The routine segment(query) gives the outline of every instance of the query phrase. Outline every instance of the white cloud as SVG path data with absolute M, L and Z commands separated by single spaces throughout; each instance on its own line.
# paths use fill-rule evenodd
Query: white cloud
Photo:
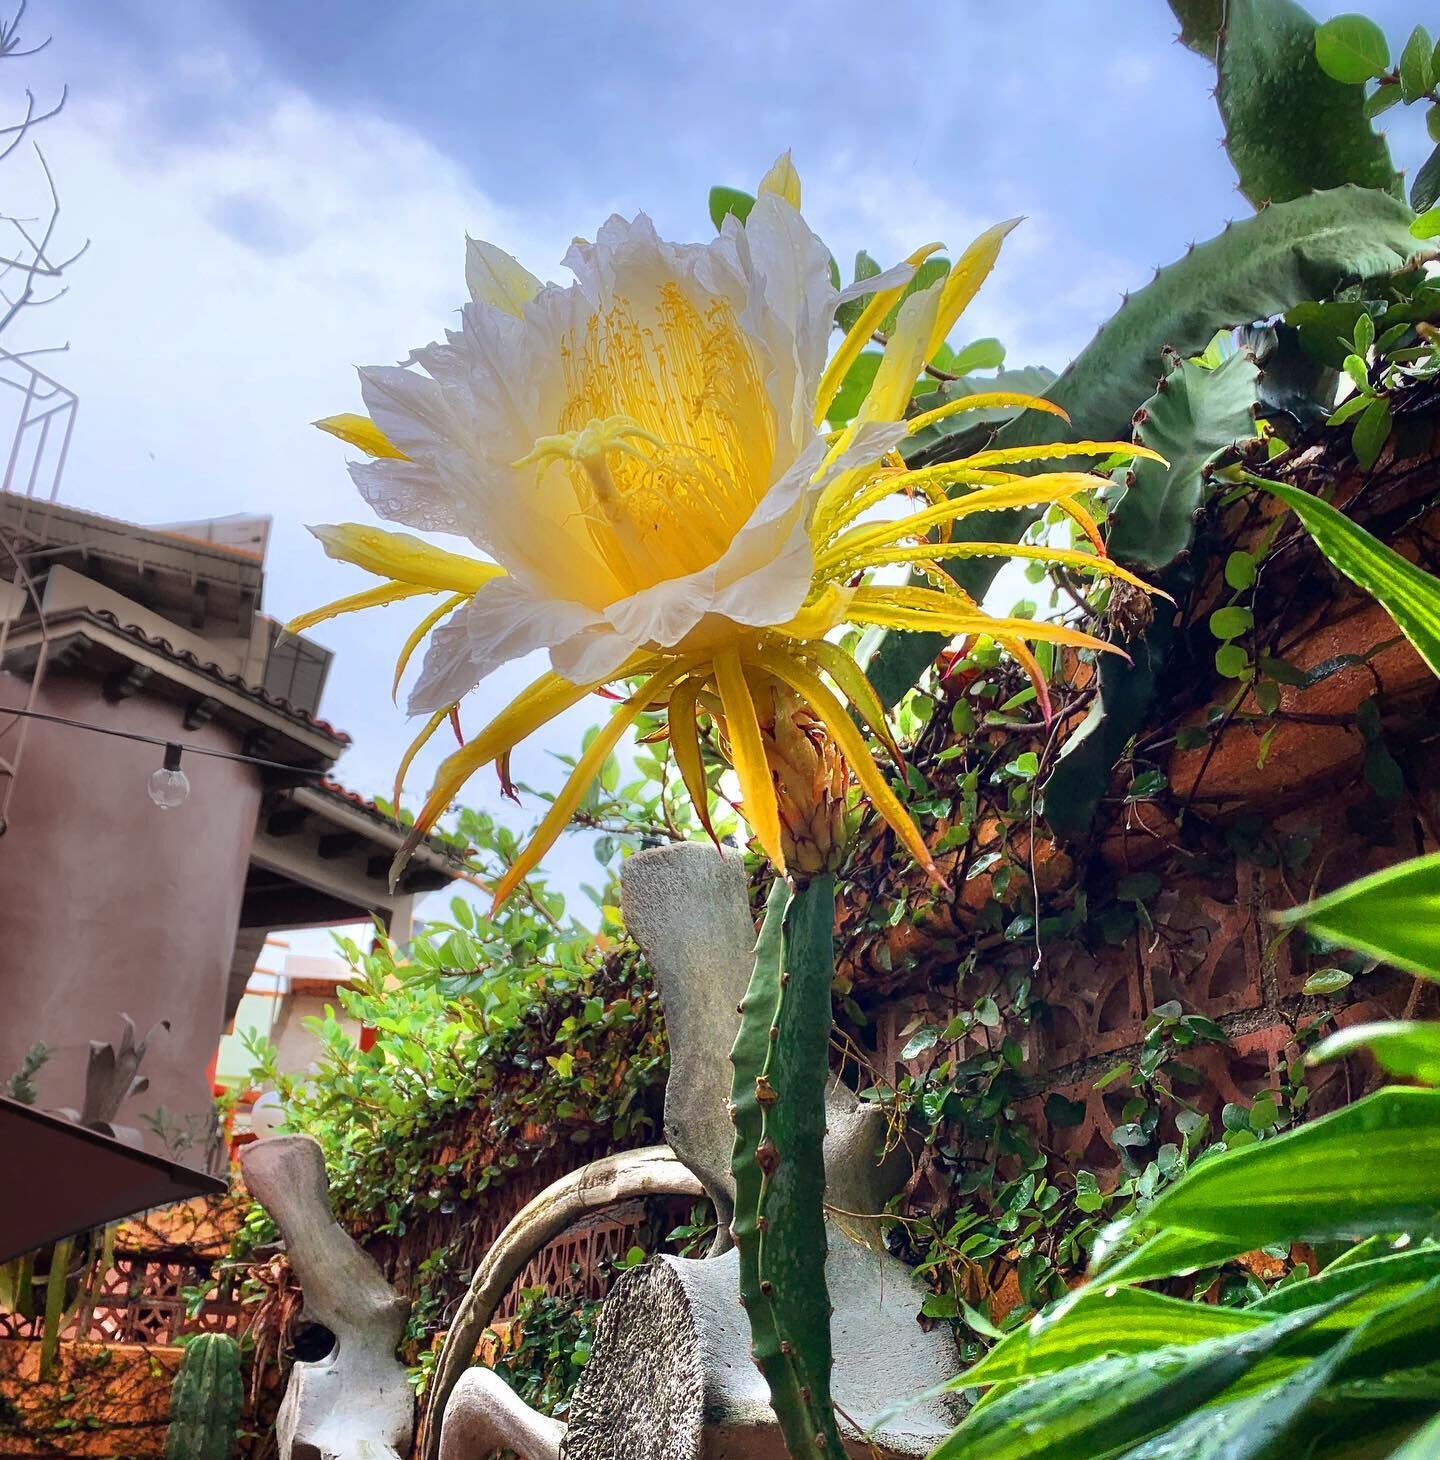
M 1024 222 L 1008 238 L 994 272 L 957 327 L 954 343 L 990 336 L 1002 339 L 1011 365 L 1046 364 L 1058 370 L 1086 343 L 1096 327 L 1116 306 L 1122 289 L 1142 283 L 1124 257 L 1088 237 L 1066 237 L 1066 224 L 1043 207 L 1026 206 L 1023 189 L 1014 183 L 945 189 L 921 169 L 906 173 L 837 153 L 803 174 L 807 214 L 830 244 L 847 279 L 856 249 L 864 247 L 885 267 L 925 243 L 941 241 L 952 259 L 983 230 L 1007 218 L 1024 215 Z

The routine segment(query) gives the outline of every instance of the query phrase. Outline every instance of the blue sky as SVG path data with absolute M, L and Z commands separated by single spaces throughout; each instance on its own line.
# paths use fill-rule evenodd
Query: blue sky
M 986 0 L 880 6 L 849 0 L 687 5 L 594 0 L 406 0 L 31 0 L 27 34 L 54 42 L 20 67 L 42 101 L 67 79 L 72 100 L 43 136 L 73 238 L 93 239 L 66 298 L 34 316 L 8 347 L 70 342 L 46 367 L 80 394 L 79 425 L 61 495 L 73 504 L 144 522 L 261 510 L 274 516 L 266 608 L 282 617 L 362 585 L 356 572 L 325 561 L 302 524 L 366 517 L 343 468 L 344 451 L 306 423 L 358 403 L 352 365 L 394 361 L 441 332 L 463 299 L 463 234 L 490 238 L 551 279 L 568 242 L 614 212 L 648 211 L 668 237 L 707 236 L 706 193 L 715 181 L 750 187 L 780 149 L 791 147 L 805 183 L 807 215 L 844 265 L 863 246 L 887 263 L 934 237 L 956 248 L 1001 217 L 1028 216 L 959 336 L 1000 335 L 1014 364 L 1065 365 L 1130 286 L 1247 207 L 1234 190 L 1204 63 L 1172 42 L 1175 26 L 1162 0 L 1042 0 L 1000 6 Z M 337 654 L 324 711 L 357 738 L 339 770 L 359 790 L 382 793 L 410 730 L 387 696 L 389 665 L 414 616 L 402 607 L 315 631 Z M 1397 48 L 1424 8 L 1398 0 L 1368 0 Z M 530 666 L 495 675 L 465 717 L 474 725 L 529 674 Z M 566 882 L 583 873 L 589 854 L 573 844 L 551 857 Z M 516 760 L 523 778 L 554 783 L 542 749 Z M 559 745 L 595 714 L 583 707 L 550 743 Z M 411 793 L 427 785 L 433 756 L 418 765 Z M 496 803 L 485 778 L 469 799 Z M 1395 150 L 1413 168 L 1414 144 Z

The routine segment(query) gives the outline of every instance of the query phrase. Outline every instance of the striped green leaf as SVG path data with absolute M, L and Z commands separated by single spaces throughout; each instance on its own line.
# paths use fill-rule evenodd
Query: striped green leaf
M 1440 1228 L 1440 1091 L 1394 1088 L 1381 1090 L 1349 1106 L 1280 1136 L 1199 1163 L 1139 1216 L 1108 1230 L 1097 1250 L 1102 1281 L 1136 1281 L 1187 1270 L 1202 1263 L 1284 1242 L 1342 1240 L 1389 1232 L 1428 1232 Z M 1146 1247 L 1106 1268 L 1103 1263 L 1122 1241 L 1151 1232 L 1172 1241 L 1161 1262 L 1146 1259 Z M 1204 1251 L 1199 1263 L 1187 1255 L 1186 1246 Z
M 1350 883 L 1329 894 L 1283 914 L 1278 920 L 1287 925 L 1304 924 L 1309 930 L 1335 942 L 1426 978 L 1440 979 L 1440 852 L 1407 861 Z
M 1389 1460 L 1434 1460 L 1435 1455 L 1440 1455 L 1440 1414 L 1415 1432 L 1405 1443 L 1391 1453 Z
M 1364 1261 L 1335 1265 L 1310 1278 L 1278 1287 L 1242 1311 L 1249 1315 L 1268 1317 L 1305 1308 L 1366 1289 L 1373 1289 L 1377 1296 L 1376 1307 L 1440 1275 L 1440 1246 L 1424 1245 L 1390 1252 L 1383 1256 Z
M 1435 673 L 1440 676 L 1440 580 L 1415 566 L 1327 503 L 1292 486 L 1250 478 L 1290 505 L 1327 559 L 1345 576 L 1374 596 Z
M 1010 1333 L 950 1386 L 967 1389 L 978 1385 L 1014 1383 L 1097 1358 L 1140 1352 L 1168 1345 L 1187 1345 L 1260 1327 L 1270 1315 L 1253 1317 L 1243 1310 L 1187 1302 L 1136 1288 L 1092 1285 L 1065 1300 L 1053 1311 Z
M 1303 1455 L 1320 1432 L 1334 1427 L 1333 1405 L 1317 1412 L 1320 1402 L 1343 1397 L 1383 1402 L 1413 1398 L 1415 1384 L 1384 1386 L 1366 1378 L 1346 1384 L 1352 1369 L 1364 1370 L 1369 1356 L 1388 1350 L 1396 1339 L 1423 1340 L 1434 1333 L 1438 1321 L 1435 1312 L 1436 1283 L 1408 1297 L 1388 1304 L 1357 1323 L 1351 1306 L 1329 1315 L 1329 1321 L 1345 1325 L 1344 1336 L 1317 1358 L 1283 1379 L 1225 1405 L 1204 1409 L 1144 1444 L 1125 1452 L 1118 1460 L 1274 1460 L 1281 1455 Z
M 1310 1064 L 1321 1064 L 1363 1050 L 1369 1053 L 1381 1067 L 1391 1074 L 1433 1085 L 1440 1085 L 1440 1021 L 1379 1021 L 1347 1027 L 1329 1036 L 1310 1052 Z
M 1105 1358 L 1066 1368 L 1023 1385 L 972 1411 L 963 1423 L 931 1453 L 930 1460 L 1076 1460 L 1082 1456 L 1108 1455 L 1148 1439 L 1224 1393 L 1254 1366 L 1338 1305 L 1326 1305 L 1280 1318 L 1245 1333 L 1228 1335 L 1186 1347 L 1168 1346 L 1139 1355 Z

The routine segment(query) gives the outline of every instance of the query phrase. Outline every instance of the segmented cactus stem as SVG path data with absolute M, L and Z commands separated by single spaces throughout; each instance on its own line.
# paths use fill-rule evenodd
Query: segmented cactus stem
M 187 1345 L 171 1391 L 171 1419 L 166 1438 L 165 1460 L 229 1460 L 234 1450 L 243 1402 L 239 1347 L 234 1338 L 223 1334 L 208 1333 L 195 1336 Z
M 825 1280 L 826 1236 L 823 1207 L 825 1184 L 823 1148 L 833 969 L 834 876 L 826 873 L 792 890 L 779 880 L 772 890 L 733 1050 L 732 1116 L 737 1134 L 731 1165 L 737 1189 L 732 1233 L 739 1252 L 741 1294 L 752 1336 L 752 1356 L 764 1376 L 789 1453 L 796 1460 L 845 1460 L 830 1394 L 830 1305 Z

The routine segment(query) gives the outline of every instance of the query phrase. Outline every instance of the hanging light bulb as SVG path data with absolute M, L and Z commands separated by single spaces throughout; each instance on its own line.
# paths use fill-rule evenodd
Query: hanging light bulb
M 180 769 L 181 746 L 173 742 L 166 745 L 163 767 L 152 772 L 148 782 L 148 793 L 153 802 L 163 811 L 179 807 L 188 796 L 190 785 L 185 773 Z

